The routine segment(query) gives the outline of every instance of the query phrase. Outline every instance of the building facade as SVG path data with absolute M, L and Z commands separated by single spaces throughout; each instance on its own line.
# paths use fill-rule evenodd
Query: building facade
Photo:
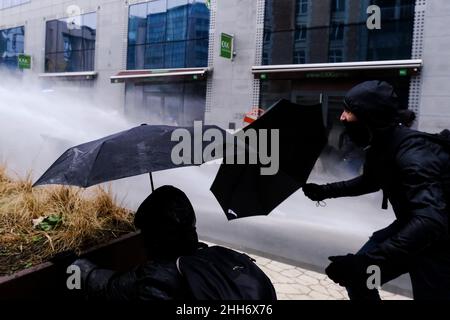
M 450 4 L 444 0 L 156 0 L 149 1 L 136 0 L 0 0 L 0 66 L 16 69 L 18 54 L 30 55 L 32 59 L 31 69 L 21 70 L 23 76 L 38 78 L 54 89 L 64 88 L 90 95 L 95 103 L 121 111 L 136 122 L 159 123 L 185 126 L 199 120 L 225 127 L 240 128 L 246 113 L 254 107 L 266 108 L 282 97 L 303 104 L 322 102 L 325 122 L 330 134 L 330 144 L 337 146 L 341 129 L 338 120 L 344 93 L 358 82 L 371 79 L 382 79 L 391 82 L 398 90 L 403 108 L 410 108 L 418 113 L 418 128 L 433 132 L 450 127 L 450 87 L 450 63 L 448 59 L 450 30 L 446 23 L 450 15 Z M 233 36 L 235 53 L 232 59 L 220 57 L 222 32 Z M 372 11 L 375 4 L 379 9 L 380 28 L 376 28 L 376 11 Z

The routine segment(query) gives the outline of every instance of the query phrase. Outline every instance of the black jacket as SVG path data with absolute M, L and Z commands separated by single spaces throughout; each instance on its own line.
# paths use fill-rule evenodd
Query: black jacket
M 330 197 L 356 196 L 382 190 L 390 202 L 396 215 L 398 232 L 366 254 L 370 257 L 379 261 L 394 260 L 404 262 L 433 247 L 442 247 L 448 253 L 450 252 L 448 199 L 450 182 L 449 171 L 450 156 L 445 148 L 425 135 L 417 134 L 398 124 L 397 114 L 398 110 L 398 98 L 392 86 L 383 81 L 368 81 L 353 88 L 346 96 L 344 101 L 347 109 L 355 114 L 358 120 L 365 125 L 371 136 L 370 145 L 366 154 L 366 160 L 363 174 L 355 179 L 330 185 Z
M 399 146 L 394 145 L 399 137 L 408 134 L 409 129 L 402 127 L 396 127 L 390 129 L 375 141 L 367 152 L 365 165 L 363 174 L 353 180 L 332 184 L 333 197 L 356 196 L 382 190 L 391 203 L 397 219 L 398 233 L 367 254 L 368 256 L 377 260 L 394 259 L 404 260 L 412 257 L 433 246 L 442 246 L 450 248 L 449 233 L 449 214 L 446 196 L 449 190 L 445 190 L 450 183 L 450 179 L 448 175 L 450 162 L 449 153 L 440 145 L 424 137 L 418 136 L 413 136 L 403 141 Z
M 178 271 L 175 261 L 153 260 L 149 261 L 137 267 L 130 271 L 122 273 L 105 269 L 101 269 L 87 261 L 85 263 L 90 264 L 89 270 L 84 285 L 84 289 L 89 299 L 98 300 L 142 301 L 153 300 L 191 300 L 191 295 L 186 282 Z

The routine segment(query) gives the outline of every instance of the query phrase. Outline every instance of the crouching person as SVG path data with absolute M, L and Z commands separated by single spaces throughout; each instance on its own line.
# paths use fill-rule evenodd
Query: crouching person
M 322 185 L 308 184 L 303 187 L 304 194 L 313 201 L 321 201 L 331 198 L 353 197 L 382 190 L 384 195 L 383 208 L 387 208 L 389 200 L 397 219 L 390 225 L 374 233 L 356 254 L 330 257 L 331 262 L 325 271 L 333 281 L 347 288 L 351 300 L 381 300 L 378 291 L 366 282 L 373 267 L 379 267 L 380 284 L 384 284 L 406 273 L 410 274 L 414 299 L 419 300 L 450 300 L 450 235 L 449 230 L 450 142 L 444 140 L 450 135 L 445 131 L 438 135 L 431 135 L 410 129 L 399 123 L 398 112 L 398 97 L 390 84 L 382 81 L 369 81 L 358 85 L 349 91 L 344 100 L 344 110 L 341 116 L 341 120 L 352 140 L 367 151 L 363 173 L 355 179 Z
M 82 289 L 87 297 L 91 299 L 124 300 L 276 300 L 276 295 L 273 286 L 268 277 L 261 271 L 250 257 L 227 248 L 216 246 L 210 247 L 198 241 L 195 212 L 187 196 L 180 190 L 171 186 L 164 186 L 157 189 L 145 199 L 136 212 L 134 223 L 141 231 L 149 258 L 147 262 L 124 273 L 103 269 L 86 259 L 76 260 L 73 264 L 81 269 Z

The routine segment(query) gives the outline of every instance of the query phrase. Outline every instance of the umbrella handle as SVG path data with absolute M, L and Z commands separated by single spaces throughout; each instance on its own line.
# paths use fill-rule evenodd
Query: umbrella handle
M 317 201 L 316 206 L 317 207 L 326 207 L 327 205 L 325 201 Z
M 151 187 L 152 193 L 154 190 L 154 184 L 152 174 L 152 172 L 149 172 Z

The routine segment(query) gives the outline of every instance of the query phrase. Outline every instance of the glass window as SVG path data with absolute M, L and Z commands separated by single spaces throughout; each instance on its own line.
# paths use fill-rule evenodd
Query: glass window
M 95 69 L 95 50 L 84 50 L 82 53 L 83 64 L 84 70 L 82 71 L 90 71 Z
M 296 15 L 306 15 L 308 12 L 308 4 L 309 0 L 296 0 Z
M 209 39 L 210 12 L 206 4 L 206 0 L 189 0 L 188 11 L 187 39 L 191 40 L 196 39 Z
M 147 19 L 147 3 L 142 3 L 130 7 L 129 11 L 128 32 L 128 45 L 138 45 L 146 43 Z
M 307 27 L 305 25 L 301 25 L 296 27 L 298 28 L 295 30 L 295 41 L 302 41 L 306 40 L 307 34 Z
M 186 60 L 186 42 L 182 41 L 180 42 L 168 42 L 166 43 L 165 52 L 165 67 L 168 68 L 181 68 L 185 67 L 186 63 L 185 58 Z
M 96 32 L 96 16 L 95 12 L 90 14 L 86 14 L 82 16 L 82 37 L 83 45 L 82 49 L 85 50 L 95 50 Z
M 157 0 L 130 6 L 129 15 L 128 50 L 127 69 L 172 68 L 201 67 L 207 66 L 210 13 L 205 0 Z M 138 46 L 145 45 L 144 51 Z
M 127 65 L 128 65 L 130 69 L 142 69 L 144 68 L 145 60 L 145 53 L 146 45 L 137 45 L 135 46 L 128 46 L 127 59 Z
M 186 40 L 187 34 L 188 17 L 187 16 L 187 0 L 168 0 L 166 32 L 166 41 L 173 41 Z
M 47 53 L 45 56 L 45 68 L 46 72 L 56 72 L 57 58 L 57 54 L 51 54 Z
M 159 1 L 153 1 L 148 3 L 147 14 L 147 27 L 146 31 L 147 35 L 147 43 L 161 43 L 165 41 L 166 35 L 167 14 L 166 1 L 157 0 Z
M 306 61 L 306 54 L 305 50 L 301 50 L 299 51 L 295 51 L 294 54 L 294 63 L 297 64 L 304 64 Z
M 58 52 L 63 50 L 63 48 L 58 48 L 58 21 L 56 20 L 51 20 L 53 21 L 48 21 L 46 24 L 46 39 L 45 46 L 46 53 L 53 52 Z
M 200 39 L 196 40 L 191 40 L 187 42 L 186 53 L 186 65 L 193 67 L 202 67 L 207 66 L 208 62 L 208 39 Z
M 262 63 L 263 65 L 267 65 L 270 64 L 269 59 L 269 54 L 267 52 L 263 52 Z
M 18 66 L 18 55 L 24 53 L 24 27 L 18 27 L 0 30 L 0 65 L 4 65 L 8 67 L 15 68 Z
M 333 0 L 332 3 L 332 11 L 335 12 L 340 12 L 345 11 L 345 8 L 346 0 Z
M 343 61 L 343 54 L 341 49 L 331 49 L 329 53 L 329 62 L 334 63 L 344 62 Z
M 144 66 L 139 69 L 160 69 L 165 67 L 164 64 L 164 44 L 151 44 L 145 46 L 145 55 Z
M 343 40 L 344 36 L 344 23 L 333 22 L 330 28 L 330 40 Z
M 46 25 L 46 49 L 45 72 L 71 72 L 90 71 L 94 70 L 96 34 L 96 13 L 91 13 L 64 19 L 48 21 Z
M 298 61 L 296 53 L 300 42 L 304 42 L 306 53 L 306 63 L 324 63 L 342 59 L 343 62 L 411 59 L 415 0 L 377 0 L 349 1 L 345 0 L 315 1 L 285 0 L 286 1 L 266 0 L 263 52 L 263 63 L 270 64 L 290 64 Z M 366 23 L 368 18 L 367 7 L 372 4 L 379 5 L 382 11 L 381 18 L 382 30 L 369 30 Z

